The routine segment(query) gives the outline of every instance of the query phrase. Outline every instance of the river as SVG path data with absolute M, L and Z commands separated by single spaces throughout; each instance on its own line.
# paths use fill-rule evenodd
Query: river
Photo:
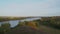
M 37 20 L 38 19 L 42 19 L 40 18 L 25 18 L 27 19 L 18 20 L 14 20 L 10 21 L 12 20 L 8 21 L 0 22 L 0 27 L 1 25 L 1 24 L 8 23 L 10 23 L 11 27 L 16 27 L 14 26 L 18 25 L 19 22 L 30 21 Z

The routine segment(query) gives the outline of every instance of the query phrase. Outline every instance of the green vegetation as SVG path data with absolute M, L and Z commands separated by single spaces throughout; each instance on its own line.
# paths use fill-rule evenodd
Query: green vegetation
M 39 21 L 42 23 L 39 23 L 47 26 L 49 26 L 55 28 L 60 29 L 60 17 L 41 17 L 43 18 Z
M 19 20 L 27 18 L 28 17 L 0 17 L 0 22 L 3 21 L 15 20 Z
M 4 34 L 8 32 L 10 32 L 10 24 L 8 23 L 4 23 L 6 24 L 2 24 L 0 28 L 0 34 Z
M 19 23 L 16 27 L 12 28 L 11 28 L 9 23 L 5 23 L 1 25 L 0 30 L 0 34 L 60 34 L 60 17 L 43 17 L 40 19 L 32 21 L 28 21 L 20 22 Z

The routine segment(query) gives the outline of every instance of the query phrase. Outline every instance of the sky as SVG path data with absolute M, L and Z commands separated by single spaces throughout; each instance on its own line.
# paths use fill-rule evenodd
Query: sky
M 60 16 L 60 0 L 0 0 L 0 16 Z

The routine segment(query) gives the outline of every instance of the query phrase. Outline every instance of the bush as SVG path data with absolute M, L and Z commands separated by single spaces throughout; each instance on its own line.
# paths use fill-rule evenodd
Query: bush
M 2 24 L 0 28 L 0 32 L 5 33 L 9 32 L 10 30 L 10 24 L 9 23 L 5 23 L 3 24 Z

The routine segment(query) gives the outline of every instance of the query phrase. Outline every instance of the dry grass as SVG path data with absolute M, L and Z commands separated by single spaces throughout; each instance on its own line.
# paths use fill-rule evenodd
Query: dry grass
M 52 28 L 46 26 L 40 25 L 40 29 L 39 27 L 40 31 L 48 32 L 46 33 L 50 34 L 60 34 L 60 30 Z

